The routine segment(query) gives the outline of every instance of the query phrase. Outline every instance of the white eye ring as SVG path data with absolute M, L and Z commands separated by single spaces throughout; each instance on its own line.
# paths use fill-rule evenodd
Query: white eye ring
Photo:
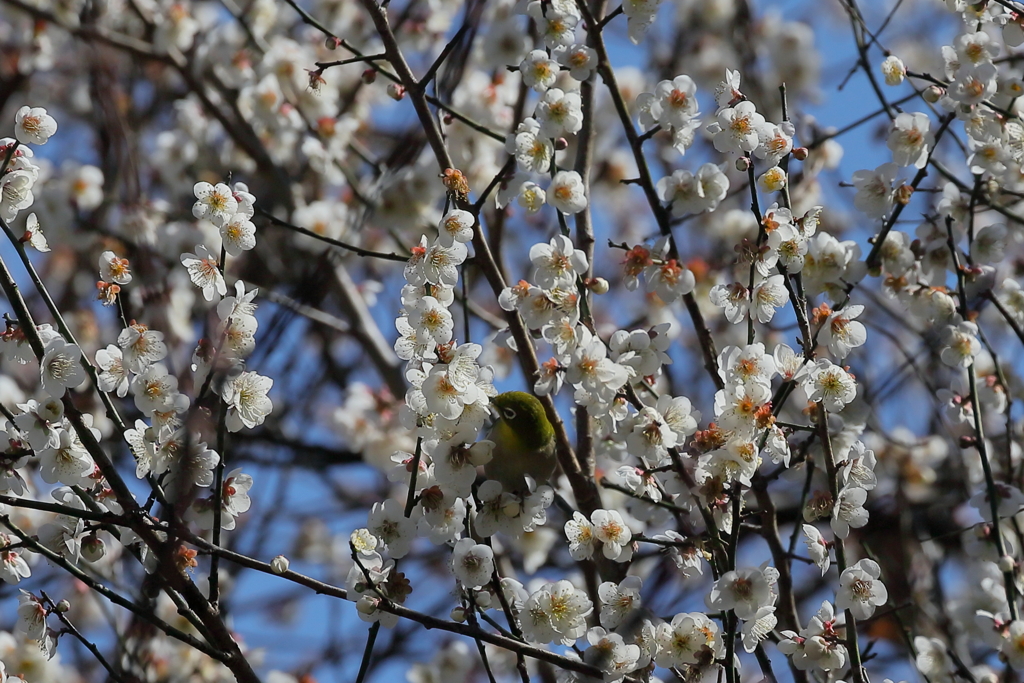
M 505 407 L 507 408 L 502 409 L 502 414 L 504 418 L 510 420 L 516 418 L 516 413 L 514 409 L 510 407 Z

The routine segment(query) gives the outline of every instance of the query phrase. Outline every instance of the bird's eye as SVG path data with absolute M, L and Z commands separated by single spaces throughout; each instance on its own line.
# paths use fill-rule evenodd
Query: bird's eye
M 510 407 L 502 408 L 502 414 L 504 418 L 510 420 L 516 418 L 516 413 L 514 409 Z

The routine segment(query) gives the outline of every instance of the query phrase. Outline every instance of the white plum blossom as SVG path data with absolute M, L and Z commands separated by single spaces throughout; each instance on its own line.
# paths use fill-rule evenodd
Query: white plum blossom
M 773 599 L 771 587 L 762 570 L 758 568 L 743 568 L 738 570 L 726 572 L 714 584 L 706 599 L 708 608 L 717 611 L 734 610 L 739 619 L 752 619 L 761 608 L 770 605 Z
M 788 121 L 778 125 L 767 123 L 759 129 L 759 146 L 754 150 L 754 154 L 757 158 L 762 159 L 771 167 L 778 167 L 780 161 L 788 155 L 793 149 L 793 137 L 796 128 Z
M 896 178 L 898 171 L 897 163 L 889 162 L 877 167 L 874 171 L 860 170 L 853 173 L 852 180 L 853 184 L 857 190 L 854 200 L 855 207 L 870 218 L 880 218 L 885 216 L 893 204 L 894 196 L 893 182 Z
M 811 369 L 805 381 L 805 386 L 809 400 L 822 403 L 827 410 L 834 412 L 840 411 L 856 397 L 857 390 L 855 380 L 849 372 L 825 359 L 820 359 Z
M 569 384 L 577 385 L 591 396 L 607 404 L 614 398 L 614 394 L 629 380 L 630 374 L 626 368 L 614 362 L 607 357 L 607 348 L 601 339 L 592 335 L 587 329 L 583 328 L 578 346 L 573 352 L 567 367 L 566 380 Z
M 550 139 L 564 137 L 578 133 L 582 126 L 583 120 L 580 93 L 575 91 L 565 92 L 558 88 L 552 88 L 543 93 L 535 111 L 535 116 L 540 124 L 539 136 Z
M 718 152 L 742 155 L 752 153 L 759 146 L 759 135 L 761 128 L 765 123 L 764 117 L 756 111 L 755 105 L 747 99 L 738 103 L 733 107 L 727 107 L 719 111 L 716 115 L 716 121 L 708 124 L 707 129 L 713 136 L 713 144 Z
M 0 577 L 8 584 L 17 584 L 23 579 L 31 576 L 31 570 L 21 553 L 17 550 L 10 549 L 9 547 L 12 543 L 10 537 L 5 534 L 0 534 Z
M 640 591 L 642 587 L 642 579 L 637 576 L 627 576 L 620 583 L 604 582 L 598 587 L 598 595 L 601 601 L 600 616 L 600 623 L 604 628 L 613 629 L 619 626 L 632 611 L 638 609 L 641 605 Z
M 453 550 L 451 565 L 454 573 L 461 583 L 468 588 L 478 588 L 489 583 L 494 572 L 493 551 L 489 546 L 476 543 L 472 538 L 463 538 L 456 543 Z
M 367 528 L 386 548 L 391 558 L 400 559 L 407 554 L 416 535 L 416 521 L 404 515 L 402 504 L 395 500 L 390 499 L 383 502 L 374 504 L 368 517 Z
M 818 529 L 812 525 L 808 524 L 803 524 L 801 528 L 804 536 L 804 543 L 806 544 L 810 558 L 821 571 L 823 577 L 830 567 L 830 553 L 829 546 Z
M 594 49 L 580 43 L 577 43 L 555 53 L 556 58 L 561 65 L 569 69 L 569 75 L 574 79 L 581 82 L 586 81 L 596 68 L 597 54 Z
M 147 367 L 164 359 L 167 355 L 167 349 L 163 340 L 164 334 L 158 331 L 149 329 L 146 325 L 139 323 L 134 323 L 123 329 L 118 336 L 118 359 L 122 361 L 124 370 L 129 370 L 136 373 L 141 372 Z M 98 351 L 97 356 L 97 363 L 101 362 Z M 107 354 L 110 354 L 109 348 Z
M 35 174 L 24 170 L 13 170 L 0 177 L 0 219 L 10 222 L 14 220 L 20 210 L 27 208 L 33 204 L 35 199 L 32 190 L 36 180 Z
M 508 135 L 505 142 L 505 150 L 516 158 L 517 164 L 522 172 L 547 173 L 555 154 L 554 144 L 551 140 L 541 135 L 541 123 L 534 118 L 528 117 L 519 124 L 514 132 Z M 522 187 L 527 180 L 525 176 L 518 184 L 510 182 L 509 187 Z M 508 201 L 499 201 L 499 206 L 503 206 Z
M 46 345 L 44 354 L 40 362 L 40 374 L 42 387 L 45 392 L 54 398 L 61 398 L 65 393 L 67 389 L 74 389 L 84 383 L 87 377 L 84 369 L 81 364 L 82 358 L 82 351 L 77 345 L 68 343 L 61 336 L 53 339 Z
M 100 279 L 107 282 L 111 282 L 121 285 L 128 285 L 132 280 L 132 276 L 127 259 L 117 257 L 113 252 L 108 250 L 102 253 L 99 260 L 99 269 Z
M 963 321 L 953 325 L 947 325 L 942 332 L 942 348 L 940 354 L 941 361 L 949 366 L 966 368 L 971 366 L 974 362 L 974 358 L 980 353 L 981 345 L 977 335 L 979 330 L 974 322 Z
M 726 197 L 731 183 L 719 166 L 706 162 L 695 174 L 687 170 L 679 170 L 657 182 L 658 197 L 671 205 L 673 215 L 678 217 L 688 213 L 700 213 L 714 211 Z
M 47 634 L 47 626 L 46 619 L 48 612 L 46 608 L 38 598 L 22 589 L 19 599 L 19 604 L 17 608 L 17 630 L 30 640 L 43 641 Z
M 38 218 L 35 213 L 30 213 L 26 219 L 25 232 L 23 239 L 27 245 L 42 253 L 51 251 L 47 241 L 41 229 Z
M 215 295 L 224 296 L 227 292 L 226 284 L 221 271 L 218 257 L 214 254 L 204 245 L 197 245 L 194 253 L 183 253 L 180 258 L 181 262 L 187 270 L 193 284 L 202 290 L 204 298 L 208 301 L 213 301 Z
M 554 85 L 559 71 L 559 64 L 543 50 L 534 50 L 527 54 L 519 65 L 519 70 L 522 75 L 524 84 L 538 92 L 543 92 Z
M 220 225 L 220 234 L 226 253 L 232 256 L 237 256 L 246 251 L 253 249 L 256 245 L 255 226 L 244 213 L 236 213 Z
M 251 429 L 263 423 L 266 417 L 273 409 L 273 404 L 268 394 L 275 380 L 252 371 L 244 371 L 226 383 L 222 390 L 222 398 L 228 405 L 226 424 L 229 431 L 236 432 L 244 428 Z
M 819 340 L 828 347 L 830 353 L 840 359 L 846 358 L 853 349 L 861 346 L 867 341 L 866 327 L 855 319 L 861 315 L 864 309 L 863 305 L 850 305 L 832 312 L 822 325 L 819 335 Z
M 739 324 L 746 319 L 750 303 L 750 292 L 746 286 L 738 282 L 728 284 L 717 284 L 711 290 L 709 296 L 711 303 L 722 309 L 727 320 L 733 324 Z
M 860 528 L 866 524 L 869 518 L 869 514 L 863 507 L 867 497 L 867 490 L 855 487 L 848 486 L 839 491 L 839 496 L 832 511 L 831 526 L 834 533 L 840 540 L 848 537 L 851 528 Z
M 248 493 L 253 484 L 252 476 L 242 473 L 240 469 L 235 469 L 225 475 L 220 499 L 221 511 L 221 528 L 228 530 L 234 530 L 236 523 L 236 518 L 250 509 L 251 503 Z M 195 522 L 202 529 L 212 529 L 215 524 L 215 510 L 217 503 L 215 495 L 197 498 L 186 512 L 186 518 Z
M 20 143 L 44 145 L 57 129 L 57 123 L 53 117 L 48 114 L 45 108 L 37 107 L 22 106 L 15 114 L 15 136 Z
M 900 84 L 905 80 L 907 71 L 906 67 L 901 59 L 894 55 L 888 55 L 882 64 L 881 68 L 886 84 L 890 86 L 895 86 Z
M 570 554 L 574 560 L 589 559 L 593 554 L 596 538 L 594 527 L 587 518 L 578 512 L 574 512 L 572 518 L 565 523 L 564 529 L 569 542 L 569 548 Z
M 47 483 L 53 484 L 58 482 L 69 486 L 82 484 L 85 476 L 92 473 L 95 466 L 93 459 L 78 439 L 77 435 L 65 429 L 59 430 L 58 443 L 54 448 L 48 448 L 40 451 L 40 457 L 39 468 L 42 479 Z
M 632 556 L 632 548 L 631 544 L 632 532 L 626 524 L 618 511 L 600 509 L 594 511 L 591 515 L 594 536 L 602 545 L 602 552 L 606 558 L 621 562 L 627 562 Z
M 537 23 L 539 32 L 543 38 L 546 46 L 550 49 L 567 46 L 574 42 L 575 28 L 580 18 L 579 14 L 571 4 L 561 3 L 543 3 L 539 0 L 532 0 L 527 6 L 527 15 L 533 18 Z
M 676 259 L 669 260 L 653 264 L 645 269 L 644 273 L 649 291 L 657 295 L 663 302 L 670 303 L 692 292 L 696 284 L 696 278 L 692 271 Z
M 574 587 L 572 583 L 566 580 L 561 580 L 553 583 L 548 583 L 532 594 L 525 603 L 520 614 L 521 624 L 524 634 L 528 640 L 540 643 L 558 642 L 564 645 L 571 645 L 587 632 L 586 618 L 594 609 L 585 592 Z
M 702 612 L 676 614 L 670 622 L 659 624 L 655 636 L 658 648 L 654 659 L 658 665 L 665 668 L 699 663 L 709 658 L 718 658 L 724 654 L 725 644 L 719 632 L 719 627 Z
M 445 247 L 451 247 L 454 242 L 466 243 L 471 241 L 474 233 L 473 228 L 475 221 L 473 216 L 470 212 L 459 209 L 452 209 L 439 221 L 438 232 L 438 242 Z
M 922 113 L 908 113 L 904 112 L 897 115 L 893 123 L 893 129 L 888 138 L 887 145 L 893 154 L 893 161 L 900 166 L 914 166 L 918 168 L 923 168 L 927 162 L 930 148 L 933 144 L 933 134 L 929 131 L 930 121 L 927 115 Z
M 553 178 L 547 190 L 546 199 L 554 208 L 562 213 L 570 215 L 578 213 L 586 208 L 588 203 L 584 185 L 580 176 L 576 171 L 559 171 Z
M 232 191 L 226 184 L 220 183 L 215 186 L 207 182 L 197 182 L 192 190 L 197 200 L 194 204 L 192 210 L 193 216 L 198 219 L 205 219 L 209 220 L 219 227 L 223 226 L 238 212 L 238 202 Z
M 876 607 L 884 605 L 888 599 L 888 593 L 880 578 L 881 569 L 877 563 L 869 559 L 863 559 L 843 571 L 840 577 L 840 583 L 835 602 L 837 609 L 848 609 L 856 619 L 869 619 L 875 611 Z
M 549 244 L 535 244 L 530 248 L 529 257 L 534 266 L 534 280 L 539 287 L 549 289 L 560 284 L 574 286 L 578 276 L 586 273 L 588 266 L 586 255 L 583 251 L 575 248 L 571 240 L 563 235 L 557 235 L 551 239 Z
M 773 318 L 777 309 L 785 305 L 788 301 L 788 293 L 785 287 L 783 274 L 775 274 L 763 279 L 756 283 L 752 293 L 752 300 L 756 317 L 760 323 L 769 323 Z
M 654 21 L 660 4 L 662 0 L 627 0 L 621 4 L 627 19 L 627 31 L 630 41 L 634 44 L 639 44 L 647 30 Z
M 615 683 L 622 680 L 625 675 L 635 670 L 641 654 L 640 647 L 636 644 L 627 644 L 621 635 L 614 633 L 608 633 L 603 627 L 594 627 L 587 632 L 587 639 L 591 646 L 583 653 L 583 661 L 598 667 L 605 672 L 604 680 L 610 683 Z

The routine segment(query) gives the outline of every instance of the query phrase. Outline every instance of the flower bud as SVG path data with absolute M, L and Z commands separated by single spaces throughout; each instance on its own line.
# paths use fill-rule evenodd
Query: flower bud
M 610 288 L 608 281 L 604 278 L 598 277 L 588 279 L 587 285 L 591 292 L 598 295 L 606 294 Z
M 973 447 L 977 444 L 977 438 L 973 435 L 963 435 L 959 437 L 959 444 L 960 448 L 965 449 Z
M 326 37 L 325 44 L 326 49 L 331 50 L 336 50 L 341 44 L 341 39 L 334 35 Z
M 1016 566 L 1015 560 L 1010 555 L 1004 555 L 998 559 L 998 568 L 1003 573 L 1013 572 Z
M 290 564 L 289 560 L 283 555 L 278 555 L 271 560 L 271 570 L 276 574 L 282 574 L 288 571 Z
M 454 118 L 450 113 L 446 113 L 443 117 L 443 123 L 446 125 L 450 125 L 454 122 Z
M 554 147 L 556 151 L 561 151 L 567 149 L 568 145 L 568 141 L 564 137 L 560 137 L 555 140 Z
M 90 534 L 83 539 L 81 549 L 83 559 L 91 563 L 99 561 L 105 554 L 105 545 L 103 541 L 94 534 Z
M 357 609 L 361 614 L 369 616 L 375 613 L 377 610 L 378 599 L 365 595 L 357 601 Z
M 485 591 L 481 591 L 474 594 L 474 602 L 480 607 L 484 609 L 490 608 L 493 602 L 491 593 Z
M 71 607 L 69 602 L 65 599 L 59 601 L 55 606 L 55 611 L 62 614 L 67 613 Z
M 750 167 L 750 162 L 749 158 L 745 157 L 738 157 L 735 163 L 735 168 L 740 172 L 746 172 Z
M 395 83 L 389 83 L 387 87 L 387 95 L 396 101 L 399 101 L 403 99 L 405 95 L 405 88 L 401 84 Z
M 806 160 L 809 154 L 809 151 L 807 147 L 797 147 L 792 150 L 792 154 L 795 159 L 799 161 L 803 161 Z
M 927 102 L 933 104 L 939 101 L 945 91 L 938 86 L 932 85 L 925 89 L 922 94 L 922 98 Z
M 450 617 L 452 620 L 458 623 L 463 623 L 466 618 L 466 613 L 465 609 L 461 606 L 456 606 L 451 610 Z
M 377 71 L 371 68 L 368 68 L 363 71 L 361 75 L 361 79 L 364 84 L 371 84 L 375 82 L 377 77 Z

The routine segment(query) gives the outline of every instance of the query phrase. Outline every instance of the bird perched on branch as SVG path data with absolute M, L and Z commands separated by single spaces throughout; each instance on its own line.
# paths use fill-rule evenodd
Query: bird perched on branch
M 542 404 L 534 395 L 520 391 L 511 391 L 500 394 L 491 400 L 496 418 L 486 438 L 495 444 L 491 459 L 484 467 L 486 478 L 498 481 L 505 491 L 526 495 L 529 490 L 524 476 L 530 476 L 538 485 L 546 483 L 554 472 L 556 464 L 555 449 L 555 432 Z

